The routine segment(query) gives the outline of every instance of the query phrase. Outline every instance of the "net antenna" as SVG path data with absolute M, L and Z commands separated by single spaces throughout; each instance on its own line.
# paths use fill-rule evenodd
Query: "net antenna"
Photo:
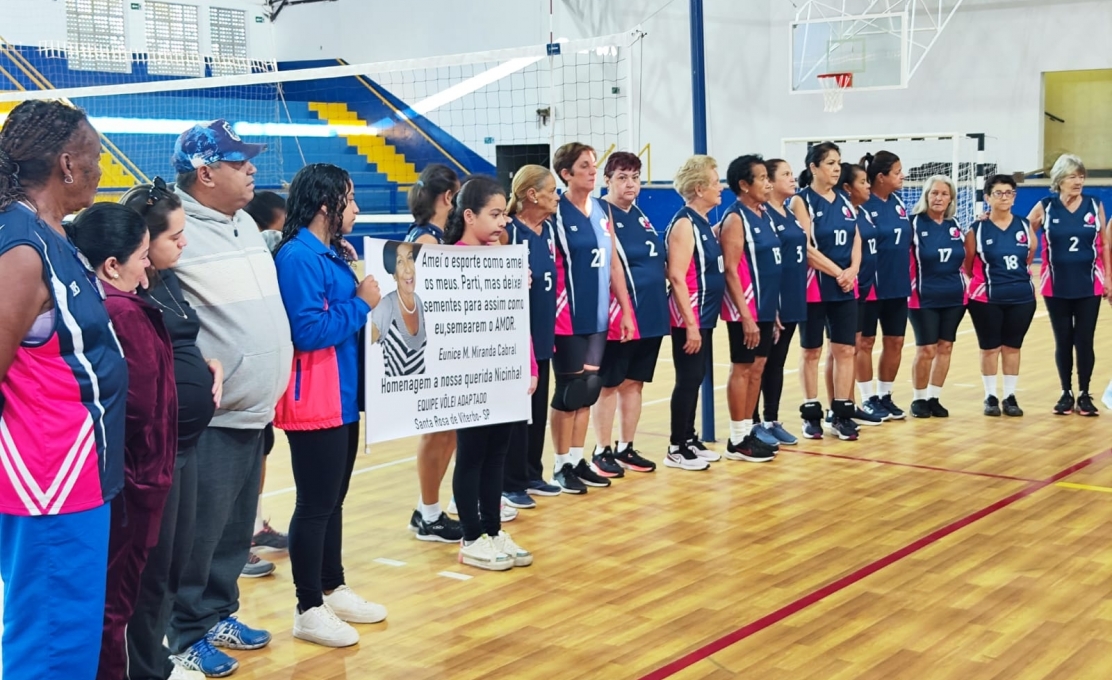
M 823 90 L 824 104 L 824 111 L 828 113 L 839 112 L 843 107 L 843 96 L 845 91 L 853 86 L 853 73 L 828 73 L 817 76 Z

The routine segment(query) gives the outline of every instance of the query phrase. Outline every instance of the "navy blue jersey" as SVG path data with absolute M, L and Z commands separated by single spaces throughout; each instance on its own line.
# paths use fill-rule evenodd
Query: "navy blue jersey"
M 526 244 L 529 249 L 529 265 L 531 272 L 531 283 L 529 291 L 530 303 L 530 326 L 535 356 L 537 360 L 551 359 L 554 353 L 555 320 L 556 316 L 556 286 L 555 243 L 550 219 L 542 222 L 540 235 L 515 217 L 506 227 L 509 244 Z
M 588 203 L 589 215 L 572 204 L 566 192 L 561 198 L 555 218 L 555 229 L 557 281 L 556 335 L 584 335 L 606 332 L 609 324 L 609 298 L 612 245 L 608 213 L 597 198 L 590 197 Z
M 1071 213 L 1057 196 L 1047 197 L 1040 202 L 1043 208 L 1042 244 L 1043 250 L 1040 291 L 1043 296 L 1073 299 L 1102 295 L 1105 287 L 1103 264 L 1101 254 L 1101 232 L 1104 225 L 1100 224 L 1100 200 L 1082 193 L 1079 207 Z
M 419 237 L 427 235 L 435 238 L 437 244 L 444 244 L 444 231 L 439 227 L 431 223 L 418 224 L 414 223 L 410 227 L 404 240 L 407 242 L 416 242 Z
M 1013 214 L 1009 228 L 1002 230 L 989 220 L 976 221 L 971 229 L 975 237 L 976 256 L 973 263 L 973 273 L 969 291 L 969 299 L 978 301 L 1005 304 L 1027 303 L 1034 300 L 1034 289 L 1028 265 L 1028 257 L 1031 238 L 1028 221 Z
M 665 243 L 667 243 L 672 230 L 680 219 L 686 218 L 692 225 L 694 240 L 692 259 L 685 276 L 691 308 L 701 328 L 708 329 L 716 327 L 725 290 L 724 264 L 720 245 L 708 221 L 696 211 L 688 206 L 684 206 L 678 211 L 665 231 Z M 670 297 L 670 308 L 671 324 L 673 328 L 685 328 L 685 322 L 675 299 L 675 288 Z
M 834 200 L 830 201 L 807 186 L 799 194 L 806 206 L 811 220 L 811 238 L 814 245 L 821 253 L 844 270 L 852 265 L 852 254 L 856 229 L 856 216 L 850 201 L 843 193 L 836 191 Z M 812 269 L 809 275 L 808 302 L 852 300 L 856 298 L 855 290 L 843 291 L 834 278 L 816 269 Z
M 781 244 L 782 259 L 779 310 L 779 318 L 782 323 L 797 323 L 806 320 L 808 266 L 806 256 L 807 241 L 805 232 L 794 215 L 790 210 L 786 210 L 786 215 L 782 215 L 769 205 L 768 213 L 772 220 Z
M 861 206 L 857 210 L 857 222 L 858 232 L 861 238 L 861 258 L 858 276 L 858 297 L 864 299 L 876 299 L 874 288 L 877 277 L 877 261 L 878 231 L 868 211 Z
M 614 205 L 604 202 L 611 212 L 616 243 L 617 254 L 623 268 L 635 323 L 635 333 L 632 339 L 661 337 L 669 334 L 670 324 L 666 275 L 666 261 L 663 242 L 644 213 L 635 205 L 627 212 Z M 620 318 L 621 312 L 616 299 L 612 294 L 610 304 L 610 315 L 609 340 L 621 340 Z
M 909 220 L 913 231 L 910 265 L 912 291 L 909 301 L 909 308 L 939 308 L 965 305 L 966 301 L 966 282 L 962 266 L 964 259 L 964 236 L 955 220 L 948 219 L 938 224 L 926 214 L 916 214 Z
M 908 265 L 911 242 L 910 224 L 906 208 L 899 195 L 893 194 L 886 200 L 882 200 L 874 194 L 861 207 L 868 211 L 877 229 L 877 262 L 875 291 L 877 299 L 897 299 L 909 297 L 911 293 L 910 274 Z
M 737 200 L 726 212 L 723 218 L 723 226 L 729 214 L 736 214 L 741 220 L 744 236 L 744 255 L 738 263 L 738 273 L 745 299 L 741 301 L 732 300 L 728 294 L 724 297 L 722 311 L 723 319 L 729 322 L 742 321 L 742 316 L 737 305 L 746 303 L 754 320 L 762 322 L 776 321 L 780 295 L 782 260 L 781 244 L 768 211 L 763 209 L 758 214 Z

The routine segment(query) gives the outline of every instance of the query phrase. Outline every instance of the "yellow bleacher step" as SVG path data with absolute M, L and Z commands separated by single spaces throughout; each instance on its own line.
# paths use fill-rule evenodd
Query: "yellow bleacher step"
M 343 135 L 349 146 L 353 147 L 392 182 L 401 183 L 414 183 L 418 177 L 414 164 L 409 162 L 405 158 L 394 146 L 387 143 L 385 139 L 376 135 L 362 134 L 360 135 Z M 368 125 L 359 118 L 356 112 L 351 111 L 344 102 L 310 102 L 308 108 L 317 114 L 318 118 L 332 125 Z
M 126 189 L 136 185 L 138 183 L 135 177 L 125 168 L 116 161 L 112 154 L 102 150 L 100 157 L 100 164 L 102 175 L 99 186 L 102 189 Z

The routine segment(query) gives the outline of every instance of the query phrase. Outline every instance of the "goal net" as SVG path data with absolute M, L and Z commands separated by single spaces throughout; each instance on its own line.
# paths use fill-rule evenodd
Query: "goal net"
M 461 176 L 479 173 L 494 175 L 508 185 L 510 170 L 525 162 L 545 163 L 560 144 L 575 140 L 595 147 L 601 160 L 612 150 L 632 150 L 630 45 L 638 36 L 622 34 L 511 49 L 365 64 L 348 64 L 338 60 L 274 64 L 187 54 L 117 54 L 76 45 L 2 45 L 5 56 L 20 66 L 0 73 L 0 121 L 22 99 L 63 98 L 86 110 L 103 139 L 101 199 L 113 200 L 129 187 L 157 176 L 172 179 L 171 152 L 177 135 L 194 124 L 224 117 L 244 140 L 269 144 L 268 151 L 257 158 L 256 188 L 281 191 L 304 164 L 322 161 L 342 166 L 351 173 L 362 213 L 406 214 L 406 194 L 423 168 L 432 163 L 445 163 Z M 204 77 L 181 77 L 171 73 L 200 74 Z
M 811 147 L 825 141 L 832 141 L 839 146 L 843 162 L 857 163 L 868 153 L 876 154 L 880 149 L 892 152 L 900 158 L 905 177 L 900 196 L 910 211 L 921 196 L 927 179 L 935 175 L 949 176 L 957 188 L 956 207 L 956 219 L 963 229 L 967 228 L 983 208 L 983 185 L 985 176 L 996 173 L 995 166 L 986 158 L 985 135 L 974 133 L 941 133 L 935 134 L 882 135 L 851 137 L 803 138 L 786 138 L 782 140 L 782 158 L 788 161 L 797 174 L 804 169 L 806 155 Z

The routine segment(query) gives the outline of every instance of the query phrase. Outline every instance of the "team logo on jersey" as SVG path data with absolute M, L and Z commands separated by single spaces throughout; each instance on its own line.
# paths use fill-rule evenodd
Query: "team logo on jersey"
M 1084 217 L 1084 224 L 1089 227 L 1095 227 L 1097 221 L 1095 216 L 1091 213 L 1087 212 Z
M 1027 235 L 1026 231 L 1020 231 L 1015 234 L 1017 244 L 1026 245 L 1028 241 Z
M 570 231 L 575 232 L 579 231 L 578 230 L 576 225 L 572 224 L 571 226 L 570 224 Z
M 899 217 L 906 218 L 906 211 L 903 205 L 896 205 L 896 211 Z
M 602 218 L 600 221 L 601 230 L 605 233 L 609 233 L 609 229 L 610 227 L 608 218 Z
M 951 238 L 955 240 L 961 240 L 962 236 L 960 229 L 956 226 L 952 226 L 949 231 Z
M 854 214 L 850 207 L 843 205 L 842 210 L 843 215 L 848 219 L 854 219 Z
M 74 298 L 80 294 L 80 287 L 76 281 L 72 281 L 70 285 L 70 290 L 72 291 Z
M 994 242 L 994 240 L 992 239 L 988 239 L 985 241 L 986 245 L 992 245 Z
M 640 225 L 647 231 L 655 231 L 650 222 L 646 216 L 642 215 L 638 219 Z

